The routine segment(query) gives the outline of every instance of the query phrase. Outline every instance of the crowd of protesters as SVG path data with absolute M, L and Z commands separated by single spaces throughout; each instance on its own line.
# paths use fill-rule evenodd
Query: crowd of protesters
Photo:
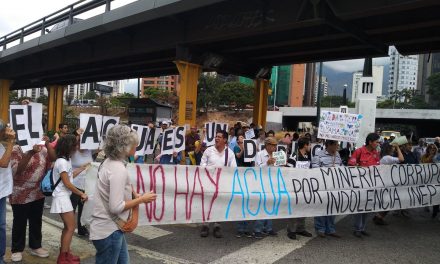
M 239 122 L 226 131 L 216 131 L 214 145 L 207 147 L 204 141 L 204 130 L 192 126 L 185 139 L 185 152 L 160 155 L 161 134 L 157 140 L 154 153 L 149 156 L 139 157 L 135 156 L 138 140 L 136 132 L 124 125 L 117 125 L 108 131 L 103 150 L 99 151 L 81 150 L 79 140 L 82 130 L 77 128 L 71 135 L 66 124 L 59 124 L 59 130 L 51 141 L 46 135 L 43 139 L 44 144 L 36 145 L 29 151 L 25 152 L 17 145 L 15 132 L 4 122 L 0 120 L 0 261 L 2 263 L 6 247 L 6 206 L 8 197 L 13 213 L 11 249 L 13 262 L 21 261 L 26 242 L 26 232 L 29 225 L 28 246 L 32 255 L 43 258 L 49 257 L 49 251 L 42 247 L 42 217 L 45 206 L 45 196 L 41 193 L 40 183 L 51 168 L 55 184 L 49 213 L 59 214 L 64 224 L 60 240 L 59 254 L 57 263 L 80 263 L 79 258 L 71 253 L 70 245 L 76 227 L 79 236 L 89 236 L 96 249 L 96 263 L 110 263 L 117 258 L 120 263 L 129 263 L 129 256 L 123 230 L 128 230 L 139 204 L 154 201 L 157 195 L 153 193 L 137 194 L 132 188 L 126 167 L 127 162 L 213 166 L 244 167 L 259 167 L 274 166 L 275 160 L 273 156 L 279 144 L 286 145 L 288 161 L 286 166 L 305 169 L 310 168 L 345 166 L 369 166 L 383 164 L 411 164 L 440 162 L 439 152 L 440 138 L 436 138 L 435 144 L 426 144 L 422 138 L 416 147 L 412 147 L 411 140 L 403 143 L 394 142 L 393 138 L 385 140 L 377 133 L 372 133 L 367 136 L 364 145 L 355 150 L 348 144 L 342 149 L 338 141 L 313 139 L 311 134 L 285 133 L 264 130 L 252 124 L 248 126 Z M 95 200 L 90 229 L 80 223 L 82 208 L 88 197 L 85 191 L 85 172 L 90 162 L 98 160 L 102 162 L 98 172 Z M 277 231 L 273 229 L 272 219 L 236 222 L 237 238 L 246 237 L 260 239 L 266 236 L 278 236 Z M 318 237 L 342 237 L 335 229 L 335 216 L 322 216 L 313 218 L 315 232 Z M 288 239 L 295 239 L 299 236 L 312 237 L 311 230 L 306 230 L 305 218 L 296 218 L 288 220 L 287 235 Z M 244 158 L 244 147 L 245 133 L 253 128 L 258 152 L 253 162 L 246 162 Z M 359 238 L 370 235 L 366 230 L 369 214 L 353 214 L 353 235 Z M 376 225 L 387 225 L 385 218 L 388 212 L 380 212 L 371 217 Z M 212 235 L 217 238 L 223 237 L 221 223 L 212 223 Z M 201 225 L 200 236 L 208 237 L 211 232 L 209 225 Z M 311 156 L 311 143 L 320 143 L 324 148 Z M 170 127 L 171 123 L 164 121 L 158 128 L 164 130 Z M 431 216 L 436 217 L 440 207 L 434 206 Z M 291 148 L 293 142 L 297 142 L 297 150 Z M 409 213 L 401 210 L 401 214 Z

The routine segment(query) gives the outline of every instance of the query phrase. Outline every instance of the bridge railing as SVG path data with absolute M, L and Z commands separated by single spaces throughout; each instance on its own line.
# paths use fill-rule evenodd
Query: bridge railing
M 19 29 L 12 32 L 4 36 L 0 37 L 0 49 L 5 50 L 8 48 L 7 45 L 18 40 L 20 44 L 24 42 L 25 37 L 38 32 L 41 32 L 41 36 L 51 31 L 46 31 L 46 29 L 59 23 L 67 20 L 67 25 L 73 24 L 74 17 L 84 13 L 101 6 L 105 6 L 105 12 L 111 11 L 111 2 L 115 0 L 80 0 L 70 5 L 44 17 Z

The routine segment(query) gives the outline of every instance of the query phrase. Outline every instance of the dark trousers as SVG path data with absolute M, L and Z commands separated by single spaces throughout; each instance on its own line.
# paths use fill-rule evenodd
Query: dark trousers
M 11 249 L 12 253 L 19 252 L 23 252 L 25 247 L 26 231 L 27 223 L 29 220 L 29 247 L 32 249 L 36 249 L 41 248 L 42 234 L 42 217 L 45 198 L 39 200 L 25 204 L 18 204 L 12 205 L 13 215 L 12 238 L 12 242 Z
M 81 200 L 81 197 L 73 193 L 72 193 L 70 197 L 71 202 L 72 204 L 73 210 L 75 213 L 77 206 L 78 208 L 77 219 L 77 223 L 78 231 L 82 225 L 80 220 L 82 215 L 82 212 L 84 204 Z M 84 192 L 84 190 L 78 189 L 79 190 L 82 192 Z

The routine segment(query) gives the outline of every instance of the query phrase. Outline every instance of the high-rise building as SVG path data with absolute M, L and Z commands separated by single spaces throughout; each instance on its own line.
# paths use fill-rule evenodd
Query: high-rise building
M 18 98 L 23 97 L 27 97 L 31 98 L 32 101 L 36 101 L 40 96 L 45 95 L 47 96 L 48 94 L 46 88 L 42 87 L 44 88 L 36 88 L 17 90 Z
M 321 79 L 321 98 L 327 96 L 328 94 L 328 81 L 326 76 L 322 76 Z M 314 97 L 314 107 L 317 103 L 318 90 L 319 82 L 319 76 L 316 76 L 315 84 Z
M 81 84 L 74 84 L 68 85 L 64 91 L 65 99 L 69 96 L 74 100 L 82 100 L 85 94 L 89 92 L 90 90 L 90 83 L 85 83 Z
M 431 54 L 423 54 L 419 55 L 418 71 L 417 86 L 417 93 L 425 98 L 425 102 L 432 103 L 432 99 L 430 97 L 428 92 L 429 88 L 427 80 L 432 74 L 440 73 L 440 53 L 433 53 Z
M 417 86 L 418 62 L 419 55 L 404 56 L 398 53 L 397 49 L 392 46 L 389 52 L 390 59 L 388 95 L 391 95 L 395 90 L 401 91 L 404 89 L 416 90 Z
M 180 88 L 179 81 L 179 76 L 177 75 L 172 75 L 170 76 L 151 77 L 145 78 L 141 78 L 140 91 L 141 94 L 140 97 L 144 97 L 144 91 L 149 88 L 156 88 L 166 90 L 170 92 L 178 92 L 179 88 Z
M 383 88 L 383 78 L 384 66 L 373 66 L 372 79 L 373 77 L 374 87 L 374 94 L 378 97 L 382 96 Z M 362 71 L 358 71 L 353 73 L 352 94 L 351 102 L 356 102 L 360 93 L 362 88 L 360 85 L 360 79 L 362 76 Z
M 314 63 L 307 63 L 306 66 L 304 80 L 305 78 L 305 85 L 303 102 L 303 106 L 314 106 L 315 104 L 315 100 L 314 102 L 315 97 L 315 93 L 317 85 L 315 83 L 317 78 L 316 73 L 316 64 Z

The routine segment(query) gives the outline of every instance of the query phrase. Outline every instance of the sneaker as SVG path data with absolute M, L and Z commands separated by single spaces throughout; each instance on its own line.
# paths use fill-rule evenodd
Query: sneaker
M 293 232 L 289 231 L 287 234 L 287 236 L 289 239 L 296 240 L 297 239 L 296 234 L 297 233 Z
M 253 238 L 253 234 L 249 232 L 246 232 L 244 233 L 247 238 Z
M 339 234 L 335 233 L 329 233 L 325 235 L 336 238 L 341 238 L 341 236 Z
M 326 236 L 327 235 L 323 232 L 317 232 L 317 235 L 321 238 L 325 238 Z
M 236 234 L 236 238 L 240 238 L 244 236 L 246 234 L 243 232 L 237 232 Z
M 81 236 L 89 236 L 89 232 L 87 228 L 84 226 L 82 226 L 78 228 L 78 235 Z
M 12 262 L 18 262 L 22 261 L 22 252 L 14 252 L 16 253 L 12 253 L 11 258 Z
M 47 250 L 43 248 L 40 248 L 36 249 L 31 249 L 30 254 L 34 256 L 37 256 L 41 258 L 45 258 L 49 257 L 49 253 L 48 250 Z
M 298 232 L 295 233 L 298 235 L 300 235 L 306 237 L 312 237 L 313 235 L 307 231 L 305 229 L 304 231 Z
M 223 236 L 221 231 L 221 227 L 219 226 L 215 227 L 214 226 L 213 235 L 216 239 L 217 238 L 222 238 Z
M 365 231 L 361 231 L 360 233 L 365 236 L 370 236 L 370 234 Z
M 278 234 L 276 231 L 272 230 L 268 231 L 265 233 L 269 236 L 277 236 Z
M 264 237 L 263 234 L 264 233 L 259 232 L 255 232 L 254 234 L 254 238 L 258 239 L 262 239 Z
M 209 227 L 207 226 L 202 226 L 200 233 L 200 236 L 203 237 L 208 237 L 209 233 Z
M 388 225 L 388 223 L 387 222 L 383 220 L 383 218 L 376 216 L 373 217 L 373 222 L 377 225 Z
M 353 235 L 358 238 L 362 238 L 362 233 L 359 231 L 355 231 L 354 230 Z

